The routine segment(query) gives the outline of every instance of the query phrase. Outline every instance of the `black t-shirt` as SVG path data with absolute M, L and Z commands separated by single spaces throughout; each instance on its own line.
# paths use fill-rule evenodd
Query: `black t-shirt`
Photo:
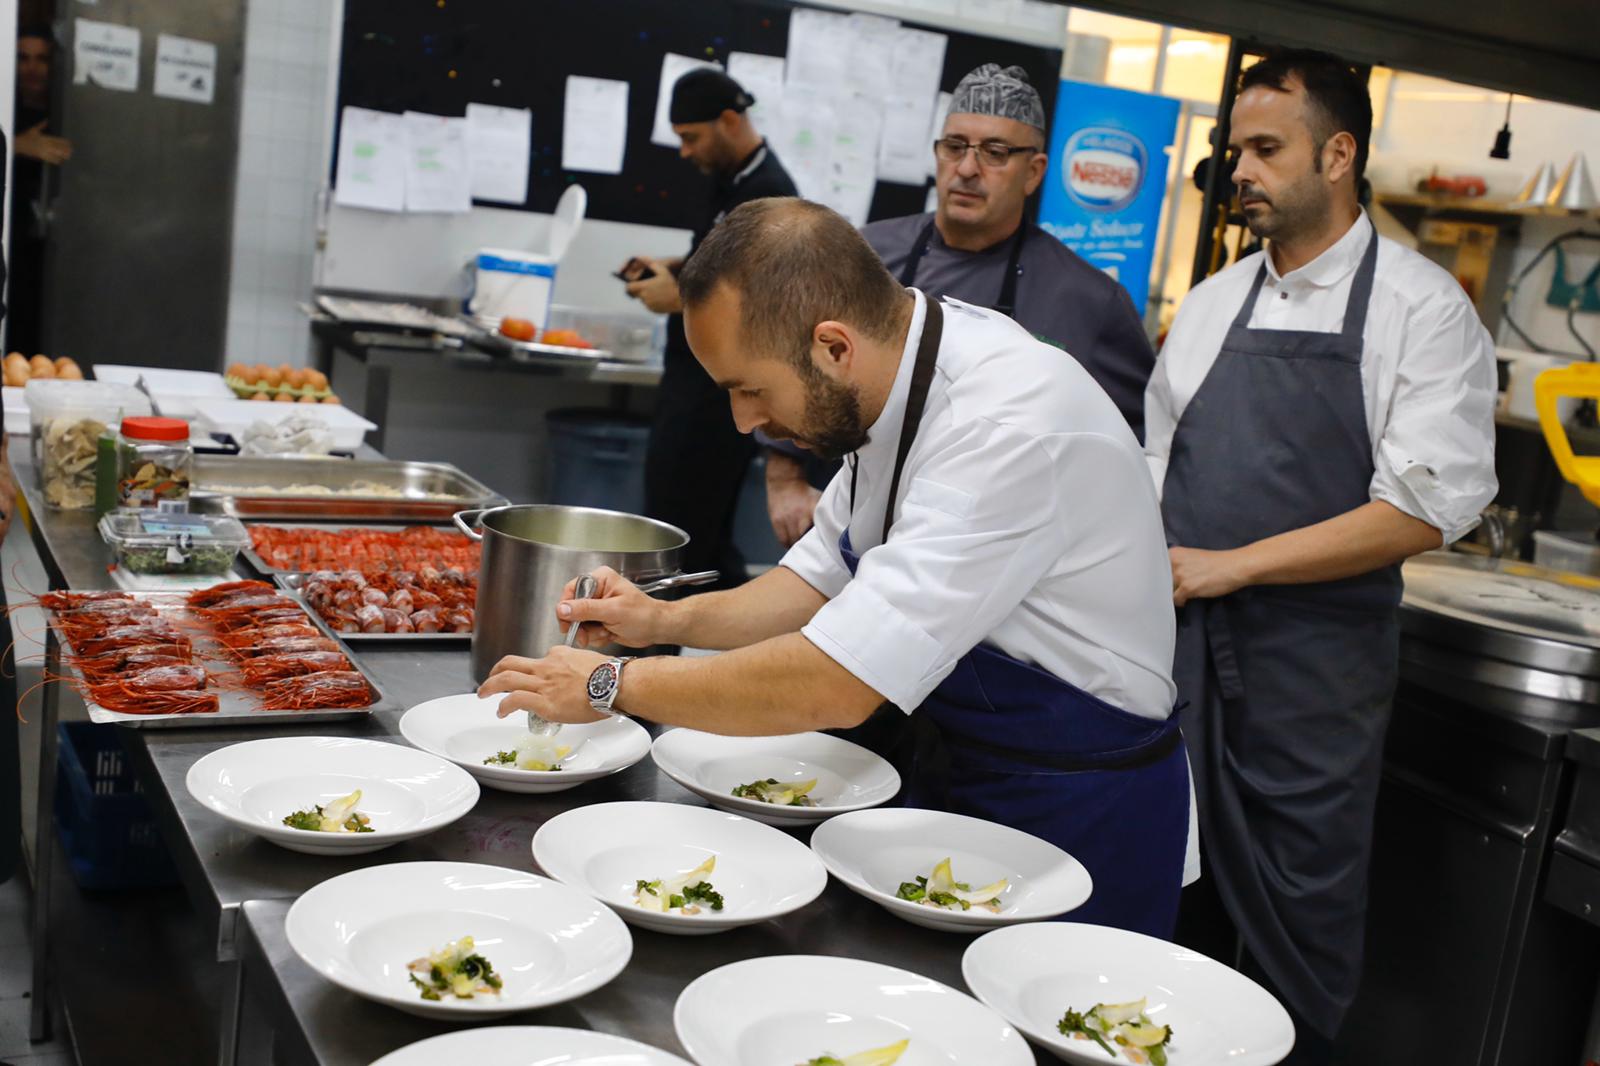
M 717 177 L 704 215 L 693 231 L 690 256 L 715 226 L 726 214 L 745 202 L 772 197 L 797 196 L 798 192 L 792 179 L 770 147 L 764 142 L 730 175 Z M 668 316 L 666 356 L 693 359 L 684 334 L 681 313 Z
M 33 224 L 33 205 L 40 195 L 43 179 L 43 164 L 37 160 L 16 155 L 13 165 L 13 188 L 11 204 L 12 226 L 8 229 L 14 245 L 17 240 L 39 239 Z M 48 113 L 45 109 L 29 106 L 18 101 L 14 111 L 14 136 L 23 133 L 48 120 Z

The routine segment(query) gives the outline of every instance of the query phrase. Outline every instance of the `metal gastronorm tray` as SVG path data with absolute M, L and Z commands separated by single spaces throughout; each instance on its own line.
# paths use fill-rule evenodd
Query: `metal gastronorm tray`
M 269 711 L 261 709 L 256 698 L 246 692 L 229 689 L 215 689 L 219 699 L 219 710 L 214 713 L 135 715 L 108 710 L 94 703 L 86 696 L 85 700 L 92 722 L 104 724 L 112 723 L 139 728 L 175 728 L 333 720 L 360 717 L 379 710 L 399 709 L 400 705 L 390 699 L 370 673 L 364 669 L 349 646 L 311 611 L 306 610 L 312 624 L 330 638 L 336 641 L 353 666 L 366 680 L 377 698 L 368 707 Z M 175 614 L 198 620 L 187 606 L 185 593 L 128 592 L 130 598 L 151 604 L 164 616 Z M 193 637 L 197 663 L 209 669 L 226 670 L 232 666 L 232 661 L 215 641 L 206 637 Z M 76 674 L 70 667 L 71 645 L 61 636 L 64 669 Z M 54 624 L 54 614 L 50 611 L 48 620 Z
M 456 511 L 500 506 L 508 501 L 452 464 L 386 460 L 350 460 L 196 456 L 193 481 L 195 493 L 226 496 L 232 512 L 239 517 L 282 519 L 373 519 L 420 522 L 448 521 Z M 338 491 L 366 481 L 399 491 L 399 496 L 340 495 Z M 329 493 L 290 495 L 281 490 L 300 485 L 317 485 L 334 491 Z
M 257 525 L 269 525 L 277 528 L 319 530 L 338 532 L 350 530 L 371 530 L 383 532 L 393 532 L 413 526 L 437 527 L 442 531 L 456 532 L 453 526 L 442 523 L 415 522 L 403 524 L 390 523 L 386 524 L 341 522 L 269 521 L 264 520 L 259 522 L 253 520 L 246 523 L 247 531 Z M 241 550 L 241 555 L 259 575 L 270 580 L 281 574 L 299 574 L 299 570 L 274 567 L 258 554 L 252 544 Z
M 451 645 L 471 642 L 472 633 L 337 633 L 338 639 L 355 644 L 380 643 L 414 643 Z M 329 628 L 304 599 L 301 588 L 308 575 L 303 573 L 291 573 L 279 571 L 274 573 L 274 580 L 286 593 L 292 597 L 325 628 Z

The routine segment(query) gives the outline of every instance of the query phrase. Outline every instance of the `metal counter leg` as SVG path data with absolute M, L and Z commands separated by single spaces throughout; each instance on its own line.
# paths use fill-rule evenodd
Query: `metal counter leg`
M 218 1066 L 235 1066 L 238 1055 L 240 1026 L 243 1007 L 243 963 L 236 961 L 222 965 L 222 1001 L 219 1008 L 220 1038 L 218 1053 Z
M 391 367 L 377 360 L 369 359 L 367 365 L 367 378 L 363 412 L 367 419 L 378 424 L 378 428 L 368 433 L 368 442 L 380 452 L 384 449 L 388 424 L 388 412 L 391 378 Z
M 51 1039 L 50 989 L 49 984 L 50 935 L 49 920 L 53 882 L 55 839 L 53 816 L 58 754 L 59 685 L 47 684 L 41 688 L 41 728 L 33 876 L 32 948 L 34 955 L 30 1031 L 30 1041 L 40 1042 Z M 47 630 L 45 657 L 45 677 L 60 676 L 60 648 L 53 630 Z

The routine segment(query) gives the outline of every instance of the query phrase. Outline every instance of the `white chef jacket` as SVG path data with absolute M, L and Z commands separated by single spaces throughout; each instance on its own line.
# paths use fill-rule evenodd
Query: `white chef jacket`
M 1176 637 L 1169 562 L 1157 503 L 1138 444 L 1115 405 L 1080 365 L 1000 314 L 951 299 L 943 300 L 944 330 L 922 423 L 906 461 L 891 538 L 880 545 L 885 506 L 925 313 L 925 296 L 913 289 L 917 304 L 890 396 L 859 453 L 859 479 L 853 516 L 848 463 L 827 487 L 816 510 L 814 527 L 785 556 L 781 563 L 830 599 L 801 631 L 814 645 L 888 700 L 911 713 L 980 641 L 1130 712 L 1160 721 L 1171 715 L 1176 695 L 1170 672 Z M 846 524 L 861 562 L 852 580 L 836 544 Z
M 1390 240 L 1379 238 L 1373 290 L 1365 324 L 1361 376 L 1374 468 L 1369 495 L 1437 528 L 1448 544 L 1470 531 L 1496 492 L 1493 415 L 1497 379 L 1493 342 L 1459 283 L 1436 263 Z M 1250 328 L 1338 332 L 1356 270 L 1374 232 L 1364 213 L 1342 238 L 1311 262 L 1281 277 L 1267 253 L 1251 254 L 1189 292 L 1169 333 L 1146 391 L 1146 456 L 1158 493 L 1163 488 L 1173 436 L 1184 411 L 1206 378 L 1263 261 L 1267 274 L 1249 321 Z

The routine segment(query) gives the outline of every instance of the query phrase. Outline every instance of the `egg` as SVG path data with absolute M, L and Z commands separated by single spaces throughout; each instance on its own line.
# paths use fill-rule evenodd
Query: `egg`
M 318 396 L 308 393 L 299 398 L 299 402 L 304 403 L 319 403 Z
M 241 383 L 250 386 L 254 386 L 259 381 L 259 375 L 255 367 L 250 365 L 240 365 L 237 369 L 236 375 Z
M 247 365 L 235 363 L 228 366 L 225 375 L 226 377 L 244 380 L 248 369 Z
M 282 374 L 277 368 L 258 366 L 258 383 L 276 389 L 282 384 Z
M 280 363 L 277 368 L 281 377 L 286 377 L 296 369 L 293 365 L 286 363 Z
M 62 380 L 73 380 L 80 381 L 84 380 L 83 370 L 74 362 L 68 360 L 65 365 L 59 367 L 56 372 L 57 377 Z
M 291 369 L 288 373 L 284 375 L 283 384 L 287 387 L 293 389 L 300 389 L 305 387 L 305 371 L 298 369 Z
M 33 357 L 29 362 L 30 371 L 33 378 L 52 378 L 56 377 L 55 365 L 48 357 L 41 354 Z
M 328 389 L 329 383 L 327 376 L 322 371 L 313 369 L 307 371 L 307 387 L 320 391 Z
M 3 385 L 13 387 L 25 387 L 30 377 L 29 369 L 25 363 L 21 365 L 7 363 L 3 368 Z
M 263 401 L 270 402 L 272 399 L 272 394 L 266 391 L 257 391 L 248 398 L 252 401 Z
M 322 402 L 336 405 L 340 403 L 339 397 L 334 394 L 330 393 L 325 397 L 323 398 Z
M 275 402 L 282 402 L 291 403 L 296 402 L 296 397 L 288 392 L 284 391 L 277 394 L 274 398 Z
M 25 366 L 29 363 L 27 357 L 20 352 L 13 351 L 4 357 L 4 365 L 8 366 L 20 363 Z

